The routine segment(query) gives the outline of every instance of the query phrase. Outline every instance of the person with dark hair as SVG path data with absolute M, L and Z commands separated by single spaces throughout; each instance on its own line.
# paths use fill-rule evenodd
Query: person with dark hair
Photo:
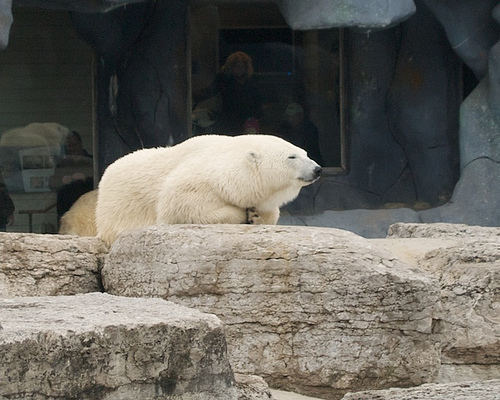
M 72 131 L 67 134 L 65 147 L 66 151 L 66 155 L 56 166 L 54 174 L 49 181 L 50 188 L 57 193 L 57 210 L 58 222 L 62 215 L 66 212 L 81 195 L 93 189 L 93 161 L 92 157 L 83 147 L 83 142 L 79 132 Z
M 255 80 L 253 76 L 254 72 L 252 59 L 249 55 L 243 52 L 236 52 L 229 55 L 219 74 L 217 74 L 213 83 L 208 87 L 197 92 L 193 93 L 193 103 L 195 107 L 199 102 L 209 99 L 217 94 L 220 94 L 222 104 L 220 116 L 211 128 L 216 132 L 235 135 L 243 133 L 245 121 L 252 120 L 254 125 L 262 115 L 262 98 L 260 94 Z
M 323 162 L 319 145 L 319 133 L 317 127 L 310 119 L 306 118 L 303 107 L 297 103 L 290 103 L 285 110 L 284 119 L 279 128 L 279 136 L 297 146 L 307 151 L 309 157 L 322 166 Z
M 66 139 L 65 151 L 66 155 L 72 157 L 77 156 L 81 156 L 89 158 L 92 158 L 92 155 L 85 150 L 83 146 L 83 141 L 81 135 L 76 131 L 70 131 L 67 136 Z
M 6 232 L 6 225 L 11 226 L 14 222 L 14 215 L 15 207 L 13 202 L 8 192 L 7 188 L 3 182 L 0 182 L 0 231 Z

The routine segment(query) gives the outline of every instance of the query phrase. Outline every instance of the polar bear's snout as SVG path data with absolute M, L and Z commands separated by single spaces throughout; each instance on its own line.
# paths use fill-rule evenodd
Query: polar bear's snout
M 320 176 L 322 172 L 322 167 L 316 164 L 315 165 L 310 171 L 300 178 L 302 180 L 308 184 L 310 184 L 316 181 Z
M 322 167 L 318 165 L 314 168 L 313 174 L 314 172 L 315 179 L 318 179 L 320 176 L 322 172 Z

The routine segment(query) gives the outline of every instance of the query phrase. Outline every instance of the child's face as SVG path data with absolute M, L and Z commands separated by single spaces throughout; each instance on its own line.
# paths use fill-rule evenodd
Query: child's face
M 238 77 L 241 77 L 246 75 L 246 66 L 244 62 L 243 61 L 239 61 L 235 63 L 233 69 L 233 74 Z

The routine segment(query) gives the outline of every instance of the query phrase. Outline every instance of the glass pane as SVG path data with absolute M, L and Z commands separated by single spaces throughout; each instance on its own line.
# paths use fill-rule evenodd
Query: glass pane
M 324 167 L 330 167 L 330 172 L 342 171 L 345 163 L 343 159 L 344 150 L 343 85 L 343 41 L 342 30 L 336 29 L 294 31 L 289 28 L 275 5 L 263 3 L 258 4 L 206 6 L 193 8 L 191 16 L 192 93 L 193 105 L 193 134 L 218 133 L 233 135 L 256 132 L 275 134 L 305 149 L 311 157 Z
M 15 224 L 6 227 L 8 231 L 47 233 L 57 232 L 58 219 L 57 208 L 64 209 L 87 187 L 92 188 L 93 162 L 90 153 L 93 147 L 92 122 L 93 105 L 92 82 L 93 71 L 91 50 L 77 37 L 67 13 L 45 10 L 21 8 L 14 10 L 14 20 L 7 49 L 0 52 L 0 180 L 4 195 L 6 188 L 15 205 Z M 66 196 L 59 191 L 64 187 Z M 0 226 L 5 222 L 3 217 Z

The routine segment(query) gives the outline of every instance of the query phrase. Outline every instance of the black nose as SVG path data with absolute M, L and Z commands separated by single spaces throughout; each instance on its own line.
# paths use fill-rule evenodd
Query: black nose
M 319 177 L 321 175 L 322 171 L 322 167 L 318 166 L 316 168 L 315 166 L 314 173 L 316 177 Z

